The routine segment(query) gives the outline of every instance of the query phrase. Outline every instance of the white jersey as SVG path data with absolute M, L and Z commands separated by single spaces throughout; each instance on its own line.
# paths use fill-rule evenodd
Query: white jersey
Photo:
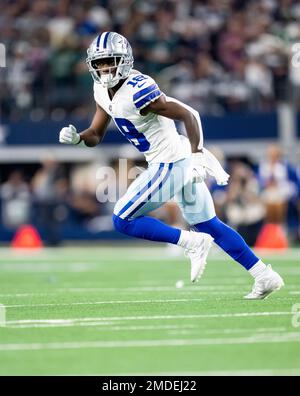
M 120 132 L 140 151 L 145 155 L 147 162 L 152 163 L 170 163 L 175 162 L 190 156 L 191 150 L 189 140 L 185 137 L 178 134 L 174 121 L 167 118 L 150 112 L 144 116 L 140 115 L 140 110 L 144 108 L 163 94 L 153 79 L 134 70 L 115 94 L 111 101 L 107 89 L 102 87 L 100 83 L 94 83 L 94 96 L 95 100 L 101 108 L 111 116 Z

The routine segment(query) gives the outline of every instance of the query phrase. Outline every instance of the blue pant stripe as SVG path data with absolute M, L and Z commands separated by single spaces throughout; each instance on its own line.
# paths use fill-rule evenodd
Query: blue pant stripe
M 171 172 L 172 167 L 173 169 L 173 164 L 171 163 L 172 164 L 168 164 L 168 170 L 164 178 L 156 188 L 151 192 L 149 194 L 145 201 L 141 202 L 127 217 L 128 219 L 128 217 L 133 215 L 148 202 L 155 193 L 160 190 L 163 185 L 168 178 Z
M 123 214 L 126 210 L 136 202 L 136 200 L 140 198 L 142 194 L 144 194 L 159 177 L 162 172 L 164 168 L 164 164 L 162 163 L 161 163 L 158 170 L 151 180 L 134 196 L 129 201 L 119 212 L 117 215 L 119 216 Z

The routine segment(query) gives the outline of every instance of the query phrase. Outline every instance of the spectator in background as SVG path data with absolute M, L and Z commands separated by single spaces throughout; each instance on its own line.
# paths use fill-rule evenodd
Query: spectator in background
M 295 67 L 295 58 L 292 62 L 292 58 L 296 56 L 296 60 L 300 63 L 300 56 L 295 54 L 297 49 L 299 55 L 300 45 L 300 28 L 299 23 L 291 23 L 288 27 L 287 31 L 290 44 L 290 48 L 289 71 L 289 82 L 291 89 L 292 102 L 295 108 L 300 109 L 300 66 L 298 63 L 298 67 Z M 300 6 L 299 8 L 299 14 L 300 12 Z
M 249 58 L 258 60 L 261 65 L 267 67 L 272 78 L 273 92 L 276 100 L 280 102 L 288 100 L 288 47 L 282 38 L 279 34 L 274 34 L 274 30 L 271 29 L 271 20 L 270 15 L 264 14 L 258 17 L 256 22 L 249 35 L 249 40 L 245 48 L 245 50 Z
M 239 67 L 240 61 L 244 58 L 245 36 L 245 30 L 244 25 L 245 21 L 245 17 L 244 13 L 239 12 L 231 15 L 231 17 L 228 21 L 224 32 L 220 34 L 218 42 L 218 56 L 220 61 L 227 71 L 235 71 Z
M 65 213 L 63 209 L 68 190 L 68 184 L 61 167 L 52 156 L 48 156 L 42 160 L 42 165 L 41 169 L 37 171 L 32 180 L 32 185 L 35 201 L 37 205 L 38 221 L 44 231 L 46 243 L 50 246 L 57 246 L 60 242 L 59 228 L 60 222 Z
M 125 36 L 135 45 L 135 69 L 141 68 L 159 79 L 162 87 L 169 87 L 165 90 L 173 96 L 173 89 L 178 89 L 177 98 L 199 108 L 201 114 L 218 114 L 228 111 L 234 112 L 246 110 L 259 111 L 274 109 L 276 103 L 293 99 L 299 107 L 299 72 L 290 68 L 291 44 L 299 41 L 300 6 L 297 0 L 222 1 L 212 0 L 203 1 L 155 0 L 150 2 L 127 0 L 72 0 L 45 0 L 13 2 L 6 0 L 1 3 L 0 26 L 1 42 L 5 44 L 8 51 L 8 63 L 13 66 L 4 73 L 9 75 L 8 87 L 1 81 L 0 102 L 3 114 L 13 119 L 29 114 L 33 108 L 42 107 L 45 116 L 49 116 L 57 105 L 65 107 L 72 112 L 76 111 L 81 117 L 89 115 L 90 105 L 84 105 L 85 99 L 79 94 L 82 84 L 86 84 L 85 64 L 82 49 L 86 47 L 96 32 L 117 31 Z M 290 91 L 289 84 L 296 88 Z M 168 75 L 171 70 L 173 78 Z M 177 87 L 180 82 L 182 90 Z
M 224 71 L 219 65 L 215 63 L 208 52 L 203 52 L 195 56 L 194 63 L 190 74 L 188 68 L 188 64 L 183 63 L 179 66 L 186 67 L 186 71 L 182 70 L 182 74 L 179 79 L 179 74 L 178 72 L 177 83 L 173 83 L 170 88 L 170 92 L 171 96 L 178 97 L 183 101 L 188 103 L 202 113 L 207 114 L 220 114 L 222 111 L 218 102 L 217 93 L 217 88 L 224 78 Z M 167 68 L 166 70 L 172 70 L 172 68 Z M 187 75 L 189 79 L 186 81 Z
M 48 90 L 51 85 L 51 71 L 49 67 L 49 59 L 51 55 L 51 50 L 49 46 L 49 34 L 46 28 L 42 27 L 34 32 L 30 38 L 29 37 L 30 47 L 27 55 L 28 59 L 28 65 L 32 73 L 32 83 L 31 88 L 33 97 L 32 98 L 33 107 L 38 108 L 45 109 L 49 107 L 49 99 Z
M 266 205 L 268 222 L 275 222 L 283 224 L 286 218 L 290 238 L 293 240 L 299 238 L 299 207 L 298 207 L 300 192 L 300 181 L 297 169 L 284 158 L 281 148 L 277 145 L 270 145 L 267 150 L 266 159 L 260 163 L 258 172 L 260 184 L 262 189 L 262 198 Z
M 7 72 L 8 73 L 7 78 L 9 89 L 14 100 L 14 104 L 21 110 L 27 110 L 32 104 L 32 97 L 31 84 L 33 79 L 33 75 L 31 70 L 27 56 L 30 47 L 27 42 L 23 41 L 16 44 L 13 49 L 13 56 L 9 63 L 10 65 Z
M 74 30 L 75 24 L 74 16 L 73 12 L 70 13 L 70 9 L 71 5 L 69 1 L 61 1 L 57 2 L 54 12 L 56 13 L 49 18 L 47 26 L 50 34 L 50 41 L 53 47 L 60 47 L 65 40 L 67 38 L 71 36 Z
M 258 234 L 262 226 L 265 215 L 265 210 L 264 205 L 261 201 L 259 194 L 259 184 L 254 173 L 248 165 L 240 162 L 235 162 L 231 169 L 230 183 L 227 192 L 226 217 L 230 225 L 234 226 L 250 246 L 254 246 Z
M 80 96 L 79 92 L 76 92 L 76 76 L 75 69 L 81 55 L 79 50 L 77 47 L 77 43 L 74 37 L 70 36 L 63 39 L 53 52 L 50 58 L 50 66 L 52 78 L 55 89 L 54 93 L 51 97 L 51 108 L 61 107 L 65 110 L 69 110 L 75 107 L 78 100 L 75 96 Z
M 96 173 L 99 166 L 97 163 L 90 163 L 86 164 L 78 164 L 71 170 L 70 177 L 70 195 L 68 201 L 71 221 L 76 225 L 80 224 L 88 228 L 90 222 L 95 220 L 103 210 L 103 205 L 98 203 L 95 195 L 95 191 L 97 187 Z
M 17 170 L 10 174 L 7 181 L 1 187 L 0 191 L 0 195 L 2 203 L 2 221 L 5 226 L 10 229 L 15 229 L 24 224 L 28 223 L 30 219 L 31 200 L 31 196 L 28 184 L 24 180 L 22 173 Z
M 96 199 L 95 200 L 95 195 L 86 190 L 79 191 L 73 191 L 71 197 L 69 201 L 70 208 L 72 212 L 73 217 L 77 223 L 81 223 L 85 225 L 91 220 L 92 220 L 99 215 L 99 205 Z

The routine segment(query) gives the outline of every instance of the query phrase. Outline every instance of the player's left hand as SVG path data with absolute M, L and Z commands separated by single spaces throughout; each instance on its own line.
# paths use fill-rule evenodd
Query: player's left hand
M 192 181 L 198 183 L 203 182 L 205 179 L 207 175 L 206 169 L 204 165 L 204 156 L 202 152 L 198 152 L 196 153 L 192 153 Z

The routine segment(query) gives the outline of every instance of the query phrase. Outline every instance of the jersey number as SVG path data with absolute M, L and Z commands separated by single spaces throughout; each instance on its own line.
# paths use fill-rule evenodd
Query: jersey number
M 149 150 L 150 144 L 142 133 L 138 132 L 133 123 L 130 121 L 124 118 L 114 118 L 114 120 L 119 130 L 139 151 L 144 152 Z
M 127 85 L 132 85 L 134 88 L 139 82 L 138 88 L 140 88 L 147 82 L 141 82 L 147 79 L 149 77 L 146 77 L 142 75 L 139 75 L 134 77 L 133 76 L 132 80 L 127 83 Z

